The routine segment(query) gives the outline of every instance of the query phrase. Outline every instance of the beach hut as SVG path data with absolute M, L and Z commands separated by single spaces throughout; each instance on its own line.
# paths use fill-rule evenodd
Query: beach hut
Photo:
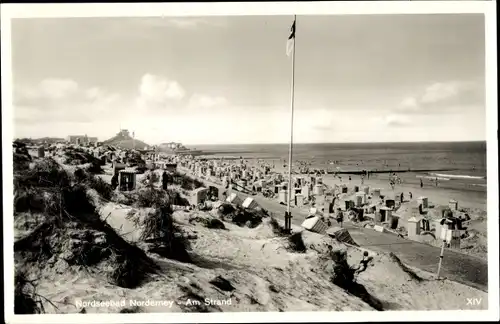
M 399 221 L 400 216 L 396 214 L 392 213 L 390 218 L 389 219 L 390 228 L 393 229 L 397 229 Z
M 217 187 L 213 186 L 209 186 L 207 195 L 209 199 L 212 197 L 214 197 L 220 200 L 219 189 Z
M 459 230 L 450 230 L 451 234 L 451 237 L 449 241 L 450 247 L 451 249 L 455 249 L 459 250 L 460 249 L 461 241 L 461 234 Z
M 36 155 L 38 158 L 42 158 L 45 157 L 45 148 L 43 146 L 39 146 L 41 147 L 38 147 L 36 151 Z
M 330 215 L 328 214 L 333 213 L 333 197 L 329 196 L 325 196 L 324 203 L 324 208 L 323 206 L 324 214 L 326 215 Z
M 419 205 L 422 205 L 422 208 L 428 208 L 428 198 L 424 196 L 422 196 L 418 198 L 418 201 L 417 199 Z
M 298 207 L 302 207 L 304 204 L 304 196 L 301 194 L 296 194 L 295 197 L 295 205 Z
M 324 193 L 324 187 L 320 184 L 316 184 L 314 187 L 313 191 L 313 195 L 318 196 L 323 195 Z
M 304 198 L 308 199 L 310 196 L 310 189 L 307 185 L 302 187 L 301 193 L 304 197 Z
M 243 201 L 242 206 L 242 207 L 252 209 L 254 209 L 260 206 L 258 204 L 253 198 L 250 197 L 248 197 Z
M 367 196 L 369 193 L 369 189 L 371 189 L 367 186 L 364 186 L 362 190 Z
M 355 199 L 356 205 L 357 207 L 361 206 L 366 203 L 366 194 L 363 192 L 358 192 L 355 197 L 356 197 Z
M 306 218 L 302 224 L 300 225 L 304 228 L 312 232 L 318 233 L 321 234 L 326 234 L 327 226 L 318 216 L 311 216 L 307 218 Z
M 407 220 L 407 226 L 408 236 L 409 238 L 414 240 L 418 238 L 420 234 L 421 226 L 421 219 L 417 218 L 414 216 Z
M 237 205 L 241 205 L 243 202 L 241 198 L 235 193 L 231 193 L 227 198 L 226 200 L 229 204 L 230 203 Z
M 205 188 L 197 188 L 191 192 L 190 200 L 190 204 L 196 206 L 203 203 L 207 200 L 208 197 L 209 189 Z
M 128 170 L 124 169 L 119 171 L 119 185 L 120 191 L 131 191 L 135 190 L 136 186 L 136 171 L 134 170 Z
M 385 222 L 389 220 L 392 215 L 392 209 L 388 207 L 381 207 L 379 211 L 380 211 L 381 217 L 380 222 Z
M 450 200 L 449 203 L 449 208 L 452 210 L 456 210 L 454 211 L 458 210 L 458 202 L 455 200 Z
M 362 221 L 364 220 L 364 208 L 358 208 L 360 207 L 356 208 L 355 206 L 354 211 L 355 211 L 357 216 L 357 220 L 361 222 Z
M 346 185 L 342 185 L 341 188 L 341 193 L 347 193 L 348 191 L 348 189 Z
M 376 212 L 377 206 L 376 204 L 370 204 L 366 206 L 365 207 L 365 214 L 374 214 Z
M 288 193 L 286 190 L 280 190 L 278 195 L 278 199 L 279 203 L 287 204 L 285 203 L 287 203 L 287 199 Z
M 256 192 L 262 192 L 263 184 L 263 182 L 261 181 L 256 181 L 255 183 L 254 181 L 253 187 L 254 187 Z
M 359 192 L 359 186 L 355 185 L 357 186 L 354 186 L 354 191 L 355 193 Z
M 355 202 L 351 200 L 345 200 L 345 210 L 348 210 L 354 207 L 355 207 Z
M 395 205 L 395 200 L 393 199 L 386 199 L 385 202 L 386 207 L 389 208 L 393 208 Z
M 120 171 L 125 170 L 126 166 L 126 165 L 122 163 L 114 162 L 113 165 L 113 173 L 114 175 L 118 175 Z
M 373 192 L 372 194 L 374 198 L 379 198 L 381 194 L 381 189 L 379 188 L 375 188 L 374 187 Z

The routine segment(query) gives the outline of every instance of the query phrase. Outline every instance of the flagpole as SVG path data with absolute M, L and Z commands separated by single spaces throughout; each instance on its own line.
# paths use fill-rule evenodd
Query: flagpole
M 292 167 L 293 145 L 293 139 L 294 105 L 294 90 L 295 68 L 295 48 L 296 38 L 294 34 L 292 53 L 291 52 L 292 58 L 292 69 L 291 92 L 291 118 L 290 133 L 289 156 L 289 162 L 288 169 L 289 177 L 287 207 L 287 212 L 289 217 L 291 218 L 291 210 L 290 210 L 292 186 Z M 296 15 L 294 15 L 294 22 L 295 28 L 294 33 L 296 30 Z

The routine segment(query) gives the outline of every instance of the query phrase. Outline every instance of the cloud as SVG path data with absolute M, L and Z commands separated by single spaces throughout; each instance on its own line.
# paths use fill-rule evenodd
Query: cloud
M 404 98 L 397 108 L 398 113 L 417 113 L 422 114 L 447 112 L 462 107 L 484 104 L 484 88 L 479 83 L 471 82 L 450 81 L 448 82 L 436 82 L 429 85 L 418 94 Z
M 160 102 L 168 100 L 179 100 L 185 97 L 185 91 L 177 81 L 171 80 L 160 76 L 156 76 L 151 74 L 147 74 L 142 77 L 139 88 L 139 95 L 145 99 L 151 101 Z
M 408 112 L 417 112 L 419 109 L 419 105 L 417 101 L 417 98 L 413 97 L 408 97 L 404 99 L 403 100 L 398 108 L 398 110 Z
M 177 81 L 168 79 L 168 78 L 147 73 L 141 78 L 138 89 L 138 95 L 136 99 L 136 104 L 140 110 L 146 110 L 150 112 L 157 110 L 159 111 L 173 108 L 177 108 L 186 95 L 186 91 Z
M 139 87 L 139 92 L 136 101 L 137 106 L 142 113 L 146 112 L 155 115 L 161 115 L 165 113 L 180 115 L 184 113 L 191 114 L 195 111 L 198 112 L 220 108 L 225 108 L 228 104 L 228 100 L 224 97 L 216 94 L 216 96 L 198 93 L 191 94 L 178 82 L 163 76 L 149 74 L 145 74 L 141 79 Z
M 431 85 L 427 87 L 423 95 L 421 96 L 420 101 L 421 104 L 431 104 L 446 101 L 457 97 L 460 91 L 464 89 L 464 84 L 459 83 L 455 82 L 443 83 L 438 82 Z
M 14 90 L 14 115 L 16 122 L 23 123 L 68 122 L 78 122 L 82 123 L 91 122 L 97 119 L 104 119 L 111 118 L 114 114 L 117 104 L 121 99 L 119 95 L 114 93 L 109 93 L 98 88 L 82 88 L 76 81 L 69 79 L 62 79 L 51 78 L 43 80 L 39 83 L 33 86 L 16 87 Z
M 188 106 L 190 109 L 202 108 L 203 109 L 208 109 L 225 106 L 228 102 L 228 101 L 225 97 L 219 96 L 211 96 L 200 94 L 195 94 L 193 95 L 192 95 L 189 101 Z
M 410 121 L 408 117 L 402 115 L 393 114 L 385 116 L 382 120 L 383 124 L 383 125 L 391 127 L 397 127 L 406 126 L 410 124 Z

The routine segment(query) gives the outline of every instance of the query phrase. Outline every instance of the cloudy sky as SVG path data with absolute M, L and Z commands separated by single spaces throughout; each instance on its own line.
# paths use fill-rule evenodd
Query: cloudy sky
M 179 141 L 186 144 L 253 143 L 284 143 L 289 140 L 291 61 L 286 55 L 286 42 L 293 16 L 242 16 L 236 17 L 165 18 L 89 18 L 17 19 L 12 22 L 12 47 L 15 129 L 15 137 L 66 136 L 72 134 L 87 134 L 104 140 L 114 135 L 120 127 L 134 130 L 137 138 L 153 144 L 170 141 Z M 480 15 L 343 15 L 339 16 L 301 16 L 297 17 L 295 87 L 295 142 L 368 142 L 482 140 L 486 138 L 484 84 L 485 65 L 484 17 Z

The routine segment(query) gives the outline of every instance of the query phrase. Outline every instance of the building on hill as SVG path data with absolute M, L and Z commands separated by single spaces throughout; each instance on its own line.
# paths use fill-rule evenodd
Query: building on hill
M 147 147 L 149 147 L 149 145 L 139 140 L 134 138 L 134 132 L 130 133 L 127 129 L 121 129 L 115 136 L 103 142 L 103 144 L 108 145 L 112 145 L 124 149 L 128 149 L 143 150 Z
M 71 135 L 67 137 L 67 142 L 69 142 L 71 144 L 94 144 L 98 142 L 98 138 L 96 137 L 89 137 L 86 135 Z

